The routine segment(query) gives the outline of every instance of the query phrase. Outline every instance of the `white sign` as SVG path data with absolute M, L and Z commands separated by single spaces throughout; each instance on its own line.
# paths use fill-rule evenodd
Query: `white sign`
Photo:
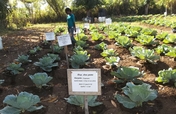
M 81 32 L 80 28 L 76 28 L 76 33 L 74 30 L 74 34 L 79 34 Z
M 78 69 L 80 70 L 73 69 L 69 69 L 66 71 L 68 71 L 70 75 L 68 75 L 69 92 L 69 94 L 82 95 L 100 95 L 101 93 L 101 82 L 100 69 Z
M 112 24 L 112 19 L 111 18 L 107 18 L 105 21 L 106 24 L 108 25 Z
M 85 28 L 89 29 L 90 27 L 89 23 L 84 23 L 84 28 Z
M 45 33 L 46 39 L 48 41 L 50 41 L 55 40 L 55 36 L 54 32 L 47 32 L 49 33 Z
M 72 44 L 71 39 L 69 34 L 64 34 L 66 35 L 57 36 L 58 43 L 60 47 L 63 46 L 69 45 Z

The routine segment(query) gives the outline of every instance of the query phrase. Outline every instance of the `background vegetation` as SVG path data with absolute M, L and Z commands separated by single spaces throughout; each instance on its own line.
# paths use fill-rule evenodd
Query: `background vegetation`
M 176 1 L 174 0 L 1 0 L 0 3 L 0 28 L 4 28 L 15 29 L 20 28 L 26 26 L 30 26 L 31 24 L 40 23 L 45 23 L 58 22 L 65 21 L 65 17 L 66 15 L 64 11 L 65 7 L 70 7 L 74 10 L 73 11 L 76 16 L 76 20 L 79 21 L 86 17 L 88 15 L 92 17 L 92 18 L 100 16 L 100 12 L 103 10 L 105 13 L 106 17 L 117 16 L 137 15 L 158 14 L 162 14 L 165 12 L 168 14 L 172 14 L 176 13 L 176 9 L 173 8 L 176 7 Z

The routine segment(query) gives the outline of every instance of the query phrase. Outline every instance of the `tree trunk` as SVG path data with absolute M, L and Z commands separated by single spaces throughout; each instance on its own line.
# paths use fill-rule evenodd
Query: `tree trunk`
M 148 12 L 149 4 L 146 4 L 145 9 L 145 14 L 148 15 Z

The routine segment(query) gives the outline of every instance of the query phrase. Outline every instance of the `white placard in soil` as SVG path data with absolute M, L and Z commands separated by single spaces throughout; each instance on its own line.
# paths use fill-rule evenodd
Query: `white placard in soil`
M 89 23 L 84 23 L 84 28 L 89 29 L 90 27 Z
M 111 18 L 107 18 L 105 21 L 106 24 L 108 25 L 112 24 L 112 19 Z
M 101 82 L 100 69 L 67 69 L 68 77 L 69 93 L 71 95 L 100 95 L 101 93 Z
M 81 31 L 79 27 L 77 27 L 76 29 L 76 33 L 74 30 L 74 34 L 79 34 Z
M 47 32 L 49 33 L 45 33 L 46 40 L 49 41 L 55 40 L 55 36 L 54 32 Z
M 57 38 L 59 46 L 64 46 L 72 44 L 71 39 L 69 34 L 64 34 L 66 35 L 57 36 Z

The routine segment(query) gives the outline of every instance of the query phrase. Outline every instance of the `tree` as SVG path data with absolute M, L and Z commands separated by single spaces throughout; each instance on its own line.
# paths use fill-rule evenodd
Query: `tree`
M 87 12 L 87 17 L 89 15 L 90 11 L 90 10 L 99 5 L 103 5 L 101 4 L 105 3 L 104 0 L 74 0 L 73 3 L 76 7 L 80 6 L 84 6 L 82 7 L 85 8 Z
M 172 4 L 175 2 L 175 0 L 155 0 L 156 4 L 157 4 L 161 6 L 163 5 L 165 7 L 165 11 L 167 15 L 167 9 L 170 3 L 172 7 Z M 172 13 L 172 9 L 171 9 L 171 13 Z M 171 8 L 173 8 L 171 7 Z
M 1 27 L 2 25 L 6 26 L 5 23 L 6 18 L 8 13 L 10 13 L 10 9 L 11 10 L 9 5 L 8 4 L 8 0 L 0 0 L 0 21 L 1 25 L 0 23 Z M 9 6 L 9 7 L 8 8 L 8 6 Z

